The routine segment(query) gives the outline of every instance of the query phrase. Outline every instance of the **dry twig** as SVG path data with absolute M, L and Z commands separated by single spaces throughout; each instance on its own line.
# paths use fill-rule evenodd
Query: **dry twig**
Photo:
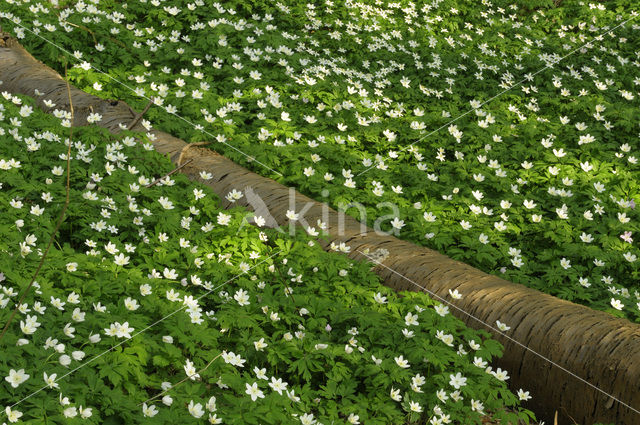
M 94 32 L 85 26 L 84 25 L 80 25 L 73 23 L 65 21 L 62 23 L 69 25 L 70 25 L 83 30 L 87 32 L 92 36 L 94 43 L 94 45 L 98 44 L 96 37 Z
M 150 100 L 145 107 L 142 112 L 141 112 L 135 116 L 131 123 L 127 126 L 127 130 L 131 130 L 142 118 L 144 115 L 149 109 L 153 103 L 153 100 Z
M 184 167 L 188 164 L 193 161 L 193 159 L 189 159 L 188 161 L 166 174 L 162 177 L 157 179 L 153 182 L 144 187 L 149 188 L 155 185 L 165 178 L 175 173 Z

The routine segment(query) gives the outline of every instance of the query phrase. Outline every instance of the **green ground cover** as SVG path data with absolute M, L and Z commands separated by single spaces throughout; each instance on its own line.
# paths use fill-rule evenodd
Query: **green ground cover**
M 5 92 L 0 98 L 0 292 L 0 324 L 4 326 L 32 278 L 65 203 L 69 151 L 69 205 L 62 224 L 34 284 L 22 302 L 8 332 L 0 341 L 0 423 L 56 424 L 217 423 L 270 424 L 301 423 L 305 424 L 478 423 L 486 415 L 513 421 L 531 415 L 519 405 L 529 393 L 512 394 L 507 388 L 508 373 L 488 365 L 503 349 L 487 332 L 470 330 L 450 314 L 447 307 L 417 292 L 398 294 L 380 284 L 369 263 L 354 262 L 337 253 L 326 253 L 310 236 L 285 237 L 274 230 L 244 225 L 245 209 L 221 210 L 217 197 L 207 187 L 178 174 L 154 182 L 174 168 L 170 161 L 155 152 L 144 134 L 125 132 L 116 137 L 95 126 L 74 129 L 71 136 L 66 113 L 56 110 L 55 117 L 39 111 L 31 98 L 13 96 Z
M 638 225 L 638 109 L 639 26 L 629 2 L 586 3 L 577 1 L 516 3 L 500 1 L 366 2 L 344 1 L 300 2 L 109 1 L 82 2 L 11 1 L 0 17 L 3 28 L 17 35 L 32 54 L 60 71 L 69 62 L 73 84 L 100 97 L 123 99 L 141 111 L 151 98 L 155 102 L 144 122 L 189 141 L 216 140 L 213 148 L 239 163 L 336 207 L 359 203 L 346 212 L 380 228 L 507 279 L 635 321 L 640 320 Z

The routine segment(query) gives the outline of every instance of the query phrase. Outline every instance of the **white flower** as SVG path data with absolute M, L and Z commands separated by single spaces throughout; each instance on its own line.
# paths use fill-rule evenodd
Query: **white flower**
M 251 385 L 250 386 L 247 382 L 246 385 L 246 394 L 250 395 L 252 400 L 252 401 L 256 401 L 257 398 L 263 398 L 265 397 L 263 393 L 258 387 L 258 386 L 257 382 L 255 382 Z
M 582 234 L 580 236 L 581 241 L 585 243 L 591 243 L 594 239 L 592 235 L 591 234 L 587 234 L 584 232 L 582 232 Z
M 264 342 L 264 338 L 259 339 L 261 340 L 255 341 L 254 342 L 254 346 L 257 352 L 258 351 L 262 351 L 269 345 Z
M 471 399 L 471 407 L 473 411 L 477 411 L 480 413 L 482 413 L 484 408 L 483 404 L 479 401 Z
M 266 368 L 259 369 L 258 367 L 254 367 L 253 371 L 258 379 L 262 379 L 267 380 L 266 372 Z
M 520 400 L 522 401 L 526 401 L 532 398 L 530 396 L 528 391 L 526 391 L 526 392 L 521 389 L 520 388 L 517 392 L 517 394 Z
M 414 332 L 409 330 L 405 328 L 405 329 L 402 330 L 403 335 L 407 338 L 411 338 L 414 337 Z
M 507 372 L 508 371 L 504 371 L 500 368 L 499 368 L 494 372 L 492 372 L 495 378 L 501 381 L 504 381 L 509 379 Z
M 37 216 L 41 216 L 44 212 L 46 210 L 38 205 L 33 205 L 30 210 L 30 213 Z
M 383 295 L 379 292 L 374 295 L 374 301 L 380 304 L 384 304 L 387 303 L 387 296 L 381 296 Z
M 14 423 L 18 422 L 18 421 L 23 415 L 23 413 L 19 411 L 15 410 L 11 410 L 11 409 L 8 405 L 5 409 L 5 414 L 6 414 L 9 421 L 9 422 Z
M 137 310 L 140 306 L 137 301 L 137 300 L 130 298 L 132 297 L 127 297 L 124 301 L 125 306 L 127 309 L 128 310 L 133 311 Z
M 197 372 L 196 368 L 194 367 L 194 363 L 187 359 L 185 365 L 183 366 L 186 374 L 192 381 L 194 381 L 200 378 L 200 376 Z
M 204 414 L 204 412 L 202 404 L 198 403 L 194 404 L 194 400 L 191 400 L 188 406 L 188 410 L 191 415 L 196 418 L 201 418 Z
M 285 391 L 288 385 L 288 383 L 282 381 L 282 379 L 280 378 L 276 380 L 274 376 L 273 378 L 272 376 L 271 381 L 268 385 L 276 392 L 278 392 L 278 394 L 282 395 L 282 391 Z
M 405 226 L 405 224 L 404 220 L 401 220 L 397 217 L 395 217 L 391 222 L 392 227 L 399 230 L 403 227 Z
M 423 411 L 422 407 L 419 403 L 412 401 L 410 401 L 410 409 L 412 412 L 416 412 L 419 413 Z
M 469 222 L 465 220 L 461 220 L 460 223 L 461 227 L 465 230 L 467 230 L 471 228 L 472 226 Z
M 126 338 L 130 339 L 131 337 L 130 332 L 132 332 L 136 329 L 129 327 L 128 321 L 121 324 L 118 322 L 116 322 L 111 324 L 109 328 L 104 329 L 106 336 L 115 336 L 119 338 Z
M 581 135 L 579 138 L 578 145 L 588 144 L 594 142 L 595 140 L 595 138 L 589 134 L 585 134 L 587 135 Z
M 158 200 L 158 201 L 162 206 L 165 209 L 170 210 L 168 209 L 173 209 L 174 207 L 172 202 L 167 199 L 169 198 L 164 197 L 160 197 Z
M 68 367 L 71 362 L 71 357 L 65 354 L 65 355 L 60 356 L 59 361 L 59 363 L 63 366 Z
M 193 192 L 194 196 L 196 200 L 198 200 L 205 197 L 206 195 L 201 189 L 195 188 L 194 187 Z
M 249 296 L 247 292 L 241 289 L 234 294 L 234 298 L 238 303 L 241 306 L 249 305 L 250 304 L 249 300 Z
M 227 194 L 225 198 L 226 199 L 230 202 L 233 203 L 238 200 L 242 198 L 243 195 L 241 191 L 239 191 L 234 188 L 234 189 Z
M 72 406 L 67 408 L 63 411 L 64 416 L 68 418 L 72 418 L 76 416 L 77 416 L 77 408 Z
M 446 316 L 449 312 L 449 307 L 443 304 L 439 304 L 434 306 L 436 313 L 442 317 Z
M 502 220 L 494 223 L 494 227 L 499 231 L 503 231 L 507 228 L 503 221 Z
M 217 415 L 218 414 L 209 414 L 208 420 L 210 424 L 221 424 L 222 422 L 222 418 L 218 418 Z
M 476 366 L 480 368 L 484 368 L 486 367 L 488 363 L 481 358 L 479 357 L 474 357 L 474 362 L 472 363 Z
M 163 271 L 163 275 L 166 279 L 173 280 L 177 279 L 178 278 L 178 274 L 176 273 L 175 269 L 169 269 L 165 267 L 165 268 Z
M 215 396 L 211 396 L 207 403 L 205 404 L 205 408 L 210 412 L 214 412 L 217 410 L 216 403 L 216 398 Z
M 61 406 L 65 406 L 70 404 L 68 397 L 63 397 L 62 393 L 60 393 L 59 396 L 59 402 Z
M 214 177 L 213 176 L 212 174 L 206 171 L 201 171 L 199 175 L 204 180 L 209 180 Z
M 405 317 L 404 316 L 405 322 L 405 324 L 408 326 L 415 325 L 413 326 L 418 326 L 419 324 L 417 315 L 414 315 L 410 312 L 409 311 Z
M 147 296 L 151 294 L 152 293 L 152 289 L 150 285 L 148 284 L 142 284 L 144 285 L 140 285 L 139 289 L 142 296 Z
M 315 419 L 313 414 L 306 414 L 306 413 L 299 417 L 302 424 L 303 425 L 313 425 L 317 423 L 317 420 Z
M 122 253 L 117 255 L 114 257 L 114 262 L 116 265 L 123 266 L 129 264 L 130 257 L 128 256 L 124 257 L 126 256 Z
M 460 389 L 460 387 L 465 386 L 466 386 L 466 384 L 467 378 L 463 377 L 459 371 L 456 375 L 450 374 L 450 380 L 449 384 L 455 388 L 456 389 Z
M 47 386 L 52 389 L 57 388 L 55 389 L 59 388 L 59 386 L 56 382 L 56 380 L 57 374 L 53 374 L 49 375 L 45 372 L 44 371 L 43 376 L 44 380 Z
M 26 374 L 24 369 L 20 369 L 17 371 L 13 369 L 10 369 L 9 374 L 5 379 L 13 388 L 17 388 L 17 387 L 28 379 L 30 375 Z
M 507 331 L 511 329 L 510 327 L 498 320 L 496 320 L 496 324 L 499 330 L 500 329 L 502 331 Z
M 219 225 L 226 226 L 229 224 L 232 217 L 231 215 L 225 214 L 221 212 L 219 212 L 217 218 L 217 222 Z
M 448 291 L 452 298 L 457 299 L 462 299 L 462 293 L 461 295 L 457 289 L 456 288 L 453 292 L 450 288 L 449 291 Z
M 98 122 L 102 120 L 102 115 L 101 115 L 97 113 L 90 113 L 88 117 L 87 118 L 87 122 L 91 124 Z
M 394 357 L 394 359 L 397 365 L 402 368 L 409 368 L 410 366 L 409 362 L 405 359 L 404 359 L 402 355 L 398 357 Z
M 619 300 L 612 298 L 611 299 L 610 303 L 612 307 L 618 310 L 622 310 L 624 308 L 624 304 Z
M 235 353 L 231 352 L 223 351 L 221 355 L 221 356 L 226 363 L 231 364 L 235 366 L 242 367 L 244 367 L 244 363 L 246 362 L 246 359 L 242 359 L 240 355 L 236 355 Z M 227 330 L 222 330 L 225 331 Z
M 153 418 L 154 416 L 158 414 L 158 409 L 152 404 L 151 406 L 147 406 L 147 403 L 143 403 L 142 406 L 142 413 L 145 417 L 149 418 Z
M 402 399 L 402 397 L 400 394 L 400 390 L 392 387 L 390 392 L 390 396 L 394 401 L 398 401 L 399 403 Z
M 67 298 L 67 302 L 68 302 L 72 304 L 77 304 L 80 302 L 80 298 L 78 294 L 74 292 L 70 293 Z
M 289 220 L 294 221 L 298 220 L 299 216 L 295 211 L 289 210 L 288 211 L 287 209 L 286 216 Z

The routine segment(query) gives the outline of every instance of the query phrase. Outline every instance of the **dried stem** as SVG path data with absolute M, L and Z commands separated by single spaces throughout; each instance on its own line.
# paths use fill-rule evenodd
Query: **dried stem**
M 85 26 L 84 25 L 80 25 L 73 23 L 65 21 L 62 23 L 66 24 L 79 28 L 87 32 L 92 36 L 94 43 L 94 45 L 98 44 L 97 41 L 96 37 L 94 32 Z
M 83 25 L 81 25 L 66 21 L 63 21 L 64 24 L 67 24 L 78 28 L 83 30 L 87 32 L 92 36 L 94 43 L 94 44 L 98 44 L 97 41 L 96 37 L 94 32 L 87 27 Z M 109 36 L 108 37 L 109 39 L 120 46 L 129 50 L 127 46 L 121 41 L 113 37 Z
M 164 175 L 164 176 L 145 186 L 147 188 L 149 188 L 155 185 L 165 178 L 175 173 L 184 167 L 188 164 L 194 160 L 192 159 L 187 160 L 187 161 L 168 173 Z
M 74 112 L 69 83 L 67 76 L 67 68 L 65 64 L 65 78 L 71 114 L 71 125 L 69 135 L 69 141 L 67 153 L 67 159 L 66 192 L 64 204 L 55 227 L 51 235 L 45 251 L 41 258 L 37 268 L 29 284 L 23 292 L 18 301 L 15 308 L 12 312 L 4 327 L 0 336 L 0 342 L 7 332 L 15 316 L 34 283 L 41 269 L 53 243 L 56 235 L 62 223 L 68 207 L 70 199 L 70 164 L 73 129 Z
M 127 130 L 131 130 L 142 118 L 144 115 L 149 109 L 153 103 L 153 100 L 150 100 L 147 104 L 143 110 L 143 111 L 136 115 L 132 122 L 127 126 Z

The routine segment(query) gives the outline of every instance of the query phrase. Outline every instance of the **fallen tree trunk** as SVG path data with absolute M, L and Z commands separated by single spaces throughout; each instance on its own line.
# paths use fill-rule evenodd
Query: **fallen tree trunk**
M 456 306 L 451 311 L 471 327 L 487 329 L 498 319 L 511 325 L 508 338 L 496 332 L 491 332 L 505 347 L 504 355 L 495 365 L 509 370 L 512 389 L 527 388 L 533 394 L 532 408 L 542 420 L 551 421 L 555 411 L 582 424 L 599 422 L 632 425 L 640 422 L 640 326 L 585 307 L 568 302 L 485 273 L 426 248 L 389 236 L 379 235 L 350 217 L 342 217 L 345 226 L 341 231 L 339 213 L 272 180 L 257 175 L 208 149 L 195 147 L 185 148 L 188 144 L 166 133 L 154 130 L 156 150 L 171 157 L 175 163 L 193 160 L 180 170 L 193 180 L 200 180 L 199 171 L 206 170 L 213 174 L 213 179 L 204 182 L 222 198 L 234 187 L 247 195 L 233 205 L 242 205 L 258 210 L 258 215 L 269 212 L 272 226 L 287 224 L 286 212 L 293 201 L 297 212 L 302 206 L 311 205 L 303 217 L 313 226 L 319 218 L 328 223 L 329 241 L 345 242 L 352 248 L 349 257 L 363 259 L 362 251 L 384 248 L 390 253 L 375 270 L 385 284 L 397 290 L 419 291 L 425 289 L 452 302 Z M 66 83 L 56 72 L 36 60 L 8 35 L 0 33 L 0 90 L 33 96 L 35 88 L 45 95 L 36 98 L 40 107 L 46 111 L 43 99 L 50 99 L 60 108 L 68 107 Z M 136 113 L 125 102 L 103 100 L 72 87 L 71 92 L 75 113 L 74 126 L 86 125 L 86 117 L 93 111 L 104 116 L 99 124 L 113 132 L 119 132 L 119 124 L 128 125 L 136 119 Z M 465 296 L 460 300 L 452 300 L 447 291 L 456 289 Z M 133 130 L 144 130 L 140 124 L 135 124 Z M 592 386 L 577 377 L 586 379 Z

